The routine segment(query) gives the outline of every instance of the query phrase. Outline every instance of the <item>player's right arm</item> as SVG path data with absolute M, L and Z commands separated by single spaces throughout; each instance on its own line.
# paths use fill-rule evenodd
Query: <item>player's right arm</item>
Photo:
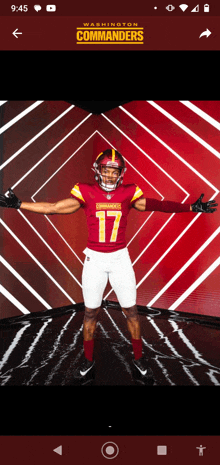
M 0 194 L 0 206 L 8 208 L 22 209 L 34 212 L 48 215 L 53 214 L 70 214 L 76 212 L 81 206 L 80 202 L 74 198 L 68 198 L 54 203 L 44 202 L 24 202 L 18 199 L 14 193 L 10 188 L 5 195 Z
M 26 202 L 22 202 L 20 207 L 21 209 L 28 210 L 33 212 L 40 213 L 48 215 L 53 214 L 70 214 L 76 212 L 81 206 L 81 205 L 77 200 L 72 198 L 68 198 L 54 203 L 44 202 L 38 202 L 32 203 Z

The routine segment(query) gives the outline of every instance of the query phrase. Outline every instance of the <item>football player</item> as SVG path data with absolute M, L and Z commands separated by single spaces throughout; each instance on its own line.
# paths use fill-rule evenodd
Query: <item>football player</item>
M 136 283 L 135 276 L 125 239 L 125 234 L 128 215 L 132 207 L 141 212 L 148 211 L 157 211 L 169 213 L 194 212 L 214 213 L 217 205 L 214 200 L 204 203 L 202 201 L 204 194 L 192 205 L 169 201 L 161 201 L 154 199 L 145 198 L 141 189 L 135 184 L 123 184 L 124 175 L 127 169 L 124 158 L 116 149 L 107 149 L 99 154 L 93 165 L 95 170 L 95 183 L 91 184 L 77 183 L 71 190 L 69 198 L 54 203 L 42 202 L 30 203 L 19 200 L 11 189 L 4 195 L 0 195 L 0 206 L 5 207 L 28 210 L 33 212 L 45 214 L 71 214 L 83 208 L 86 215 L 88 228 L 88 243 L 84 251 L 85 257 L 82 276 L 82 289 L 85 307 L 83 326 L 83 332 L 84 360 L 80 369 L 80 376 L 86 376 L 94 366 L 95 362 L 93 357 L 94 345 L 94 334 L 105 288 L 109 280 L 127 320 L 128 329 L 130 333 L 134 357 L 132 362 L 142 377 L 151 377 L 152 373 L 142 353 L 142 343 L 140 321 L 136 303 Z

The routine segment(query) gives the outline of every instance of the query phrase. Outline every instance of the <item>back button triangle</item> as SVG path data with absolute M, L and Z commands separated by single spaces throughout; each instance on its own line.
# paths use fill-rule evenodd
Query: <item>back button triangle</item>
M 62 455 L 62 445 L 53 450 L 54 452 L 60 455 Z

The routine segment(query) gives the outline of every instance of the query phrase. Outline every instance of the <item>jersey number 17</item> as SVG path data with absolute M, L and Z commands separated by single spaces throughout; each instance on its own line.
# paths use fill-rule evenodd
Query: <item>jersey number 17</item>
M 100 218 L 99 219 L 99 242 L 105 242 L 105 223 L 106 219 L 105 215 L 107 212 L 107 216 L 115 216 L 115 219 L 111 236 L 110 242 L 115 242 L 117 238 L 118 230 L 122 213 L 121 211 L 106 211 L 108 212 L 102 211 L 98 211 L 100 212 L 96 212 L 96 217 Z

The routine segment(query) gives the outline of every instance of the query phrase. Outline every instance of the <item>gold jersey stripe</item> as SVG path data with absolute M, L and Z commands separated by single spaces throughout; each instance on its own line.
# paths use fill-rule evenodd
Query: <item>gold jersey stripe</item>
M 80 191 L 78 186 L 76 185 L 72 188 L 71 193 L 72 194 L 78 198 L 85 202 L 85 201 Z
M 143 194 L 142 190 L 138 187 L 136 187 L 136 190 L 134 195 L 132 199 L 131 198 L 131 202 L 134 200 L 138 199 L 142 194 L 143 196 Z

